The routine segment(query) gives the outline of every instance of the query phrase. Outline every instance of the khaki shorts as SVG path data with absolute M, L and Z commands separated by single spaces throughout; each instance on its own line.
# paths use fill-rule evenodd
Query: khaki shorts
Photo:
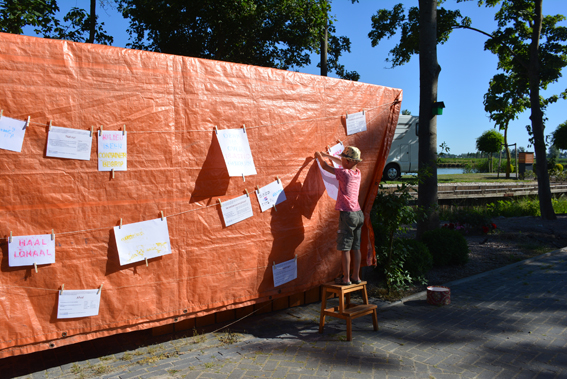
M 339 226 L 337 238 L 337 250 L 341 251 L 360 250 L 361 238 L 361 231 L 364 221 L 364 215 L 362 211 L 351 212 L 347 211 L 340 211 Z

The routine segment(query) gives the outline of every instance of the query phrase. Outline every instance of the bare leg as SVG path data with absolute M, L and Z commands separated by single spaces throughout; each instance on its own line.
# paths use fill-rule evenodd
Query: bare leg
M 351 250 L 351 251 L 353 255 L 353 267 L 352 280 L 359 281 L 360 279 L 359 272 L 360 274 L 361 258 L 361 251 L 359 250 Z
M 351 259 L 350 255 L 350 251 L 341 251 L 342 257 L 343 278 L 343 283 L 351 282 L 350 281 L 350 263 Z

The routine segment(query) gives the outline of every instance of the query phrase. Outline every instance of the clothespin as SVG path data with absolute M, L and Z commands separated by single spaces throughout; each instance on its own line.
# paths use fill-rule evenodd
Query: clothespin
M 215 124 L 214 129 L 216 134 L 218 134 L 218 129 L 216 125 Z
M 243 172 L 242 174 L 243 182 L 245 182 L 245 177 Z
M 101 291 L 103 286 L 103 283 L 102 283 L 97 292 L 97 295 L 100 294 Z
M 276 264 L 274 260 L 273 262 L 273 266 L 275 269 Z
M 243 123 L 243 130 L 245 134 L 246 132 L 245 123 L 244 125 Z
M 51 131 L 52 125 L 52 120 L 50 120 L 49 123 L 49 131 Z
M 64 290 L 64 284 L 62 284 L 60 292 L 60 294 L 61 296 Z
M 38 273 L 37 265 L 34 261 L 33 265 L 36 273 Z
M 1 109 L 0 112 L 0 119 L 3 115 L 3 109 Z
M 297 262 L 297 258 L 298 258 L 297 254 L 295 254 L 295 262 Z
M 103 125 L 101 125 L 99 131 L 99 136 L 101 136 L 103 129 Z
M 92 137 L 94 130 L 94 126 L 91 126 L 90 138 L 91 137 Z
M 11 244 L 13 239 L 12 236 L 12 231 L 10 231 L 9 243 L 10 242 Z
M 280 184 L 280 180 L 279 176 L 276 176 L 278 184 Z
M 121 230 L 122 226 L 122 218 L 120 218 L 120 225 L 119 227 Z
M 22 130 L 24 130 L 29 126 L 31 118 L 31 116 L 28 116 L 27 122 L 24 126 Z
M 162 210 L 161 213 L 161 221 L 164 221 L 164 215 Z
M 54 229 L 52 229 L 51 238 L 51 239 L 53 242 L 55 238 Z
M 112 174 L 112 178 L 114 179 L 115 177 L 115 170 L 113 167 L 111 170 Z
M 362 112 L 363 116 L 365 114 L 365 110 L 363 107 Z
M 218 201 L 222 209 L 222 203 L 220 199 L 218 199 Z
M 247 189 L 245 189 L 245 190 L 247 197 L 249 197 L 249 193 Z
M 124 136 L 126 131 L 126 127 L 124 124 L 123 126 L 123 134 Z
M 276 204 L 274 204 L 273 207 L 276 212 L 277 212 Z
M 346 112 L 346 117 L 348 120 L 348 112 Z
M 344 146 L 343 142 L 341 140 L 337 140 L 340 144 Z
M 146 256 L 145 260 L 146 266 L 147 268 L 149 266 L 148 262 L 148 258 Z
M 259 194 L 259 187 L 257 184 L 256 189 L 256 190 Z

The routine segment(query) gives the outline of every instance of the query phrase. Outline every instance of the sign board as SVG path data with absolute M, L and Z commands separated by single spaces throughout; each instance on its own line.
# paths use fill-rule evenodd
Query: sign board
M 120 261 L 120 265 L 125 265 L 168 254 L 172 253 L 168 230 L 167 219 L 156 219 L 114 227 L 115 237 Z
M 92 139 L 90 131 L 68 128 L 52 126 L 48 134 L 46 156 L 51 157 L 82 160 L 90 160 L 91 155 Z
M 225 130 L 220 130 L 216 133 L 227 168 L 230 176 L 242 176 L 257 175 L 248 139 L 245 129 L 227 129 Z
M 22 147 L 26 128 L 27 121 L 23 121 L 3 116 L 0 116 L 0 149 L 3 149 L 17 152 L 21 152 Z
M 55 241 L 49 233 L 44 235 L 12 236 L 12 242 L 8 242 L 9 267 L 28 266 L 44 264 L 50 264 L 55 263 Z
M 127 171 L 127 133 L 122 131 L 99 131 L 98 140 L 98 171 L 112 171 L 113 168 L 116 171 Z

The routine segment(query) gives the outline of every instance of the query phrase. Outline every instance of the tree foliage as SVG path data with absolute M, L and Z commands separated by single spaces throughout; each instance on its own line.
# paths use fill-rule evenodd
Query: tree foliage
M 477 138 L 476 143 L 476 147 L 479 151 L 492 154 L 501 151 L 504 138 L 503 138 L 502 134 L 495 130 L 489 130 L 484 132 L 481 136 Z
M 557 148 L 563 150 L 567 149 L 567 121 L 565 121 L 557 127 L 555 131 L 552 134 L 552 144 Z
M 132 41 L 130 46 L 134 48 L 166 53 L 286 69 L 304 66 L 310 64 L 310 54 L 318 52 L 331 8 L 329 0 L 175 0 L 166 2 L 153 0 L 119 0 L 119 9 L 130 22 L 129 33 Z M 350 41 L 345 37 L 336 37 L 331 24 L 329 42 L 329 68 L 334 69 L 339 73 L 347 74 L 343 66 L 339 66 L 337 59 L 341 52 L 350 50 Z

